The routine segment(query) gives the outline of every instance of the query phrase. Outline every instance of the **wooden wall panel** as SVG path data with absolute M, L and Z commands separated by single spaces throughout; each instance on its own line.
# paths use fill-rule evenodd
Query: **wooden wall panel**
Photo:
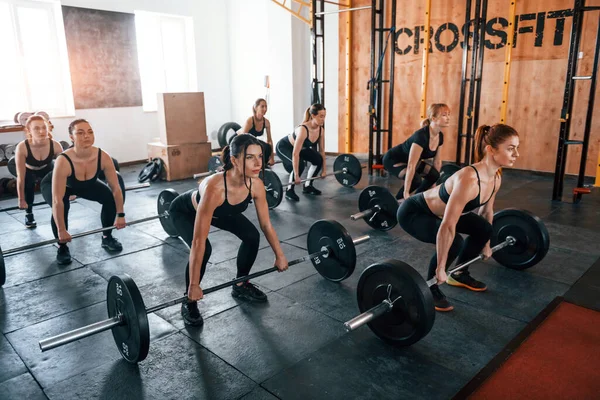
M 573 4 L 572 0 L 548 0 L 537 2 L 518 0 L 517 9 L 516 43 L 512 53 L 510 90 L 507 121 L 519 131 L 521 139 L 521 157 L 516 166 L 525 169 L 554 172 L 572 17 L 569 11 Z M 431 25 L 434 31 L 432 50 L 429 56 L 429 73 L 427 103 L 444 102 L 451 107 L 453 118 L 450 126 L 445 133 L 445 143 L 442 155 L 445 160 L 455 160 L 462 61 L 462 28 L 465 18 L 465 2 L 457 0 L 432 0 Z M 396 53 L 393 123 L 393 144 L 400 143 L 419 127 L 420 116 L 422 49 L 423 32 L 419 32 L 424 20 L 424 2 L 398 1 L 396 28 L 399 32 Z M 486 40 L 479 121 L 481 125 L 499 122 L 505 51 L 500 35 L 506 36 L 506 21 L 509 9 L 509 0 L 488 0 L 488 33 L 500 32 L 493 35 L 486 34 Z M 352 149 L 356 152 L 368 152 L 368 115 L 369 93 L 366 88 L 370 73 L 370 46 L 371 16 L 369 11 L 358 11 L 353 14 L 352 34 L 353 54 L 351 65 L 353 73 L 353 99 L 352 110 L 353 136 Z M 583 58 L 579 60 L 579 75 L 589 74 L 592 67 L 594 43 L 597 29 L 598 12 L 588 13 L 583 25 L 582 46 Z M 571 139 L 582 139 L 590 82 L 581 81 L 575 84 L 577 89 L 571 121 Z M 340 13 L 340 146 L 344 145 L 345 109 L 345 45 L 347 13 Z M 600 144 L 600 107 L 595 107 L 586 172 L 594 176 Z M 581 147 L 573 145 L 568 156 L 567 171 L 574 174 L 578 171 Z M 370 0 L 354 0 L 353 7 L 372 4 Z M 600 104 L 600 83 L 596 92 L 596 104 Z M 459 30 L 458 44 L 452 30 L 453 26 Z M 588 5 L 598 5 L 599 0 L 588 1 Z M 391 11 L 391 0 L 386 5 Z M 384 65 L 389 65 L 389 57 Z

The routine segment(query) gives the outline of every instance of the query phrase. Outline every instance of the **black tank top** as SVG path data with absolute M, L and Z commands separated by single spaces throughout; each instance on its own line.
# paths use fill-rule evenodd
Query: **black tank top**
M 74 165 L 68 155 L 64 153 L 59 154 L 59 156 L 64 156 L 68 161 L 71 166 L 72 171 L 71 175 L 67 177 L 67 186 L 73 189 L 77 190 L 79 189 L 84 190 L 93 188 L 96 181 L 101 170 L 101 150 L 102 149 L 98 148 L 98 152 L 97 171 L 93 177 L 87 180 L 81 181 L 76 178 L 75 170 Z
M 319 141 L 321 134 L 322 128 L 320 125 L 319 130 L 319 135 L 315 142 L 311 142 L 309 138 L 309 131 L 305 124 L 304 126 L 302 123 L 302 125 L 298 125 L 305 128 L 307 132 L 307 137 L 303 143 L 303 148 L 311 148 L 314 146 L 316 146 Z M 294 130 L 293 135 L 294 140 L 296 140 L 296 135 Z
M 254 117 L 252 117 L 252 127 L 248 132 L 248 133 L 253 135 L 256 137 L 262 136 L 263 135 L 266 128 L 266 119 L 263 118 L 263 127 L 260 131 L 256 130 L 255 125 Z
M 243 201 L 237 204 L 233 205 L 228 202 L 227 191 L 226 175 L 227 171 L 223 173 L 224 180 L 225 198 L 224 202 L 215 209 L 213 214 L 213 218 L 217 218 L 235 215 L 243 213 L 247 208 L 252 199 L 251 191 L 252 185 L 252 180 L 250 180 L 250 186 L 249 190 L 248 195 Z M 196 194 L 196 202 L 199 203 L 200 201 L 200 191 L 198 190 Z
M 49 154 L 46 159 L 42 160 L 38 160 L 33 156 L 28 140 L 24 141 L 27 149 L 26 164 L 35 167 L 44 167 L 48 165 L 54 157 L 54 152 L 53 143 L 52 139 L 49 139 L 50 149 Z
M 474 166 L 470 165 L 475 171 L 477 176 L 479 189 L 478 195 L 473 199 L 466 204 L 464 208 L 462 213 L 466 213 L 471 211 L 488 203 L 491 199 L 495 191 L 495 186 L 496 176 L 494 176 L 494 183 L 493 190 L 490 196 L 486 202 L 480 203 L 481 188 L 479 175 L 477 170 Z M 439 194 L 441 200 L 446 204 L 448 203 L 450 196 L 445 188 L 445 182 L 440 185 Z

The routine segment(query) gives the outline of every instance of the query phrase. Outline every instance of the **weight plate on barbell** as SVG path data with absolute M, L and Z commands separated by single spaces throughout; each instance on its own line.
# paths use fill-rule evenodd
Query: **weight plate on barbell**
M 164 189 L 159 195 L 157 201 L 157 213 L 160 215 L 167 214 L 159 219 L 163 228 L 168 235 L 172 237 L 178 237 L 179 235 L 177 229 L 174 224 L 170 217 L 169 212 L 170 206 L 172 202 L 178 195 L 176 191 L 172 189 Z
M 440 176 L 436 182 L 436 185 L 440 185 L 444 182 L 455 173 L 461 169 L 461 167 L 455 164 L 449 163 L 442 166 L 440 172 Z
M 334 171 L 345 171 L 345 173 L 339 173 L 335 175 L 337 181 L 344 186 L 351 187 L 355 186 L 360 180 L 362 176 L 362 166 L 357 158 L 351 154 L 341 154 L 335 159 L 333 167 Z
M 435 319 L 435 311 L 431 292 L 425 281 L 417 271 L 409 265 L 399 260 L 389 259 L 370 266 L 364 270 L 360 277 L 357 288 L 357 301 L 361 314 L 389 298 L 392 301 L 396 300 L 391 311 L 375 319 L 368 323 L 369 328 L 379 337 L 388 343 L 398 346 L 408 346 L 414 344 L 428 334 L 433 326 Z
M 17 177 L 17 174 L 15 157 L 11 157 L 8 161 L 7 164 L 7 168 L 10 173 L 15 177 Z
M 505 209 L 494 214 L 493 227 L 493 233 L 491 241 L 492 246 L 505 241 L 507 236 L 512 236 L 517 240 L 515 244 L 504 248 L 493 253 L 493 258 L 499 263 L 504 266 L 512 269 L 521 270 L 526 269 L 535 265 L 544 258 L 548 251 L 550 243 L 549 234 L 542 220 L 528 211 L 516 209 Z
M 262 171 L 260 174 L 260 178 L 263 180 L 266 192 L 267 203 L 268 203 L 270 209 L 276 208 L 281 202 L 283 197 L 283 189 L 281 181 L 277 174 L 269 169 L 264 169 L 264 176 Z
M 336 282 L 344 280 L 352 274 L 356 265 L 356 253 L 354 244 L 351 236 L 341 224 L 333 220 L 318 220 L 310 228 L 307 237 L 307 247 L 309 254 L 315 253 L 327 248 L 329 249 L 329 254 L 316 256 L 310 259 L 316 270 L 326 279 Z
M 107 290 L 107 307 L 109 319 L 120 315 L 122 319 L 122 324 L 111 329 L 113 337 L 119 351 L 124 359 L 131 363 L 136 363 L 144 360 L 148 354 L 150 341 L 150 336 L 149 327 L 145 305 L 142 297 L 137 287 L 132 278 L 125 274 L 118 276 L 112 276 L 109 280 Z
M 1 247 L 0 248 L 0 286 L 1 286 L 5 283 L 6 279 L 6 273 L 4 257 Z
M 156 172 L 157 168 L 157 166 L 153 161 L 149 161 L 140 172 L 138 176 L 138 182 L 141 183 L 145 182 L 151 178 Z
M 220 172 L 223 168 L 223 164 L 219 156 L 213 156 L 209 158 L 208 165 L 208 171 L 213 173 Z
M 65 151 L 70 147 L 70 145 L 66 140 L 65 142 L 64 140 L 59 142 L 64 152 Z
M 399 206 L 398 201 L 386 188 L 372 185 L 365 188 L 361 193 L 358 202 L 359 209 L 361 212 L 374 207 L 377 205 L 381 207 L 381 211 L 371 216 L 367 216 L 363 218 L 368 225 L 377 230 L 386 231 L 393 228 L 397 223 L 396 213 Z

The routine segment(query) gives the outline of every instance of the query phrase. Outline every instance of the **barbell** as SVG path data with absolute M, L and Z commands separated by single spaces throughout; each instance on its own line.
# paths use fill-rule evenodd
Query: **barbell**
M 177 230 L 169 217 L 169 209 L 171 201 L 177 196 L 177 192 L 171 189 L 166 189 L 161 192 L 158 197 L 157 204 L 158 214 L 153 216 L 127 222 L 126 226 L 134 225 L 154 220 L 159 218 L 163 228 L 167 234 L 172 237 L 178 236 Z M 24 251 L 52 244 L 58 243 L 59 239 L 55 238 L 42 241 L 9 249 L 3 251 L 0 246 L 0 287 L 6 282 L 6 273 L 5 258 Z M 74 239 L 102 232 L 111 229 L 115 229 L 116 225 L 108 227 L 104 227 L 76 233 L 71 236 Z
M 430 287 L 438 282 L 435 277 L 426 282 L 417 271 L 408 264 L 399 260 L 390 259 L 379 263 L 373 264 L 362 272 L 357 287 L 357 302 L 361 314 L 344 323 L 347 330 L 352 331 L 366 324 L 379 337 L 389 343 L 399 346 L 410 346 L 427 335 L 433 326 L 435 318 L 435 309 Z M 541 220 L 529 212 L 515 209 L 499 211 L 494 218 L 492 241 L 492 250 L 494 259 L 504 266 L 519 270 L 531 267 L 543 259 L 549 248 L 549 234 Z M 460 270 L 482 259 L 481 255 L 448 271 L 448 275 Z
M 111 276 L 108 282 L 107 293 L 107 309 L 109 318 L 89 325 L 42 340 L 38 343 L 42 352 L 91 336 L 104 331 L 111 330 L 118 349 L 124 359 L 131 363 L 136 363 L 144 360 L 148 354 L 150 339 L 149 325 L 147 315 L 165 308 L 184 302 L 187 296 L 174 299 L 146 309 L 140 290 L 129 275 Z M 344 227 L 335 220 L 318 220 L 309 229 L 307 240 L 308 255 L 289 262 L 289 266 L 301 263 L 310 259 L 313 265 L 324 278 L 336 282 L 348 278 L 355 269 L 356 261 L 355 246 L 369 240 L 369 236 L 363 236 L 353 240 Z M 276 266 L 202 290 L 205 295 L 278 270 Z

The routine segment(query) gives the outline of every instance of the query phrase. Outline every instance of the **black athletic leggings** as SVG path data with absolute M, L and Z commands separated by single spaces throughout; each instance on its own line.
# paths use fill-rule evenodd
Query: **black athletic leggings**
M 242 241 L 237 256 L 237 276 L 238 278 L 249 274 L 257 256 L 260 240 L 260 234 L 254 225 L 242 213 L 225 217 L 212 217 L 211 225 L 234 234 Z M 198 189 L 192 189 L 185 192 L 174 199 L 170 206 L 169 212 L 171 220 L 175 226 L 179 235 L 191 249 L 193 236 L 196 213 L 192 201 L 192 193 Z M 201 281 L 212 252 L 212 248 L 208 237 L 206 241 L 200 276 Z M 186 266 L 185 274 L 186 284 L 186 293 L 189 286 L 189 261 Z
M 45 176 L 53 170 L 54 165 L 54 161 L 52 161 L 43 168 L 38 170 L 33 170 L 26 167 L 26 173 L 24 183 L 25 200 L 28 206 L 25 213 L 32 213 L 32 209 L 34 201 L 35 193 L 35 185 L 38 180 L 42 180 Z
M 305 162 L 308 162 L 312 165 L 308 172 L 307 179 L 318 175 L 322 167 L 323 159 L 320 153 L 315 149 L 311 147 L 303 147 L 300 152 L 299 156 L 300 168 L 300 175 L 303 171 Z M 279 141 L 276 146 L 276 151 L 285 169 L 290 175 L 290 183 L 294 181 L 293 162 L 293 146 L 290 142 L 287 136 Z M 312 185 L 313 181 L 308 181 L 306 185 Z
M 457 265 L 476 257 L 480 254 L 486 243 L 490 240 L 492 233 L 492 225 L 484 218 L 472 212 L 461 215 L 456 225 L 456 233 L 448 253 L 446 270 L 458 256 Z M 442 220 L 431 212 L 422 194 L 418 194 L 410 197 L 402 203 L 397 212 L 398 224 L 409 234 L 422 242 L 436 244 L 437 234 Z M 437 253 L 434 253 L 429 265 L 427 280 L 434 278 L 437 265 Z M 459 233 L 469 235 L 464 241 Z M 461 270 L 467 271 L 468 267 Z
M 63 199 L 65 228 L 68 230 L 68 216 L 70 208 L 69 196 L 73 195 L 102 204 L 101 215 L 101 219 L 102 227 L 108 227 L 114 225 L 117 213 L 115 200 L 112 192 L 109 186 L 98 178 L 93 184 L 84 189 L 73 189 L 67 185 Z M 52 208 L 52 179 L 53 173 L 49 172 L 42 180 L 40 187 L 44 199 Z M 125 202 L 125 187 L 123 179 L 117 171 L 118 181 L 123 194 L 123 199 Z M 51 220 L 51 226 L 55 238 L 59 238 L 56 224 L 52 215 Z M 104 236 L 111 237 L 112 229 L 103 231 Z
M 438 171 L 432 166 L 420 160 L 418 164 L 410 187 L 410 192 L 421 193 L 432 187 L 440 177 L 439 171 Z M 405 175 L 407 166 L 407 159 L 401 159 L 395 156 L 393 152 L 389 151 L 384 154 L 383 161 L 384 169 L 391 175 L 401 179 L 404 182 Z M 404 189 L 404 184 L 399 189 L 399 195 Z M 397 166 L 394 165 L 399 163 L 403 163 L 401 165 Z

